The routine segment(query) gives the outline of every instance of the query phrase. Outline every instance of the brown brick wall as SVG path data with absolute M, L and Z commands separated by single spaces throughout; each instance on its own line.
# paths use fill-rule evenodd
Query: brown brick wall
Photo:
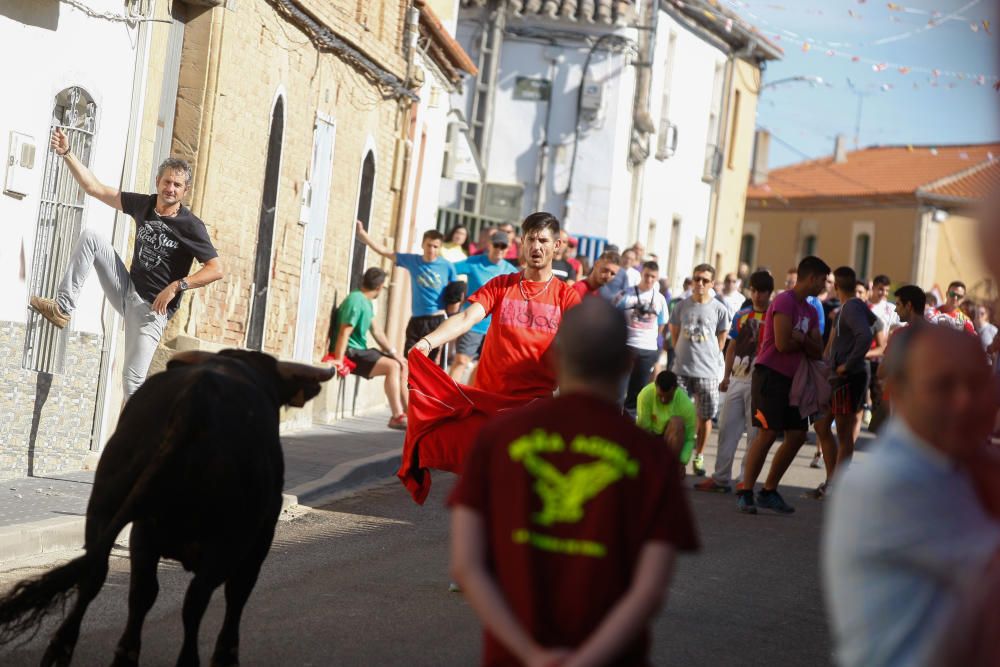
M 200 53 L 208 56 L 212 39 L 209 20 L 222 18 L 220 55 L 210 137 L 198 136 L 208 125 L 203 111 L 210 106 L 197 89 L 199 82 L 211 81 L 207 62 L 183 79 L 181 95 L 190 101 L 178 106 L 179 117 L 174 149 L 194 159 L 196 170 L 203 170 L 203 193 L 193 193 L 197 214 L 204 219 L 227 272 L 224 280 L 192 294 L 190 307 L 174 318 L 164 342 L 184 330 L 211 343 L 241 346 L 244 342 L 257 245 L 257 233 L 272 105 L 279 90 L 284 97 L 285 119 L 264 345 L 264 351 L 286 358 L 292 356 L 297 312 L 303 229 L 298 223 L 302 185 L 311 164 L 314 119 L 317 112 L 333 118 L 337 126 L 316 338 L 315 360 L 321 356 L 329 323 L 328 314 L 335 292 L 341 301 L 347 294 L 352 232 L 361 165 L 368 136 L 374 141 L 377 165 L 371 228 L 375 237 L 388 237 L 397 194 L 390 189 L 399 107 L 357 71 L 333 54 L 319 52 L 301 31 L 281 17 L 266 0 L 246 0 L 233 12 L 220 10 L 201 16 L 189 25 L 185 59 L 193 64 Z M 334 30 L 382 61 L 383 66 L 401 75 L 405 64 L 400 49 L 405 3 L 401 2 L 365 3 L 362 11 L 369 15 L 367 32 L 354 21 L 355 2 L 342 1 L 326 3 L 311 2 L 313 13 L 327 21 Z M 383 40 L 377 40 L 379 15 L 386 26 Z

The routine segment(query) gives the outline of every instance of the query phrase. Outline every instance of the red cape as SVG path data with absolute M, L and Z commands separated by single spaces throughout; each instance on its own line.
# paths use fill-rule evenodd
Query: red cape
M 401 465 L 396 474 L 418 504 L 424 504 L 431 486 L 430 468 L 461 474 L 466 455 L 471 449 L 481 427 L 487 420 L 500 412 L 525 405 L 533 399 L 502 396 L 457 383 L 423 354 L 412 350 L 408 356 L 409 374 L 409 395 L 408 422 Z

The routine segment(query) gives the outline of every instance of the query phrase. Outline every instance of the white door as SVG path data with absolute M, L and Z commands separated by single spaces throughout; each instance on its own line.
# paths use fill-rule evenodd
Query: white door
M 314 143 L 309 185 L 303 202 L 309 207 L 306 213 L 301 268 L 301 280 L 295 339 L 294 356 L 296 360 L 308 363 L 319 362 L 313 356 L 318 305 L 320 300 L 321 272 L 332 172 L 335 126 L 331 120 L 317 116 L 314 134 Z

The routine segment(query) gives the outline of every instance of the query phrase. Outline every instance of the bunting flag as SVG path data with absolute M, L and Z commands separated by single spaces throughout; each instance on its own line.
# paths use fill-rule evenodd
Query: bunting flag
M 783 37 L 789 38 L 800 44 L 802 53 L 808 53 L 815 47 L 823 48 L 826 57 L 843 57 L 855 63 L 867 63 L 875 73 L 883 73 L 891 68 L 901 75 L 906 75 L 912 72 L 930 75 L 929 86 L 938 87 L 937 78 L 944 77 L 972 81 L 983 87 L 987 82 L 1000 91 L 1000 76 L 980 73 L 968 73 L 889 62 L 868 58 L 843 49 L 866 45 L 882 45 L 911 37 L 951 21 L 967 21 L 963 14 L 983 0 L 970 0 L 961 7 L 946 14 L 938 10 L 927 10 L 890 2 L 886 5 L 894 13 L 927 15 L 931 17 L 927 24 L 919 28 L 866 43 L 832 42 L 816 39 L 776 26 L 751 11 L 751 3 L 746 0 L 709 0 L 709 5 L 718 9 L 719 14 L 702 7 L 701 11 L 709 20 L 721 22 L 727 31 L 732 31 L 735 18 L 726 15 L 721 7 L 723 3 L 739 9 L 757 23 L 777 31 L 766 35 L 754 25 L 746 26 L 752 31 L 780 43 Z M 973 31 L 991 34 L 989 19 L 969 24 Z M 682 8 L 686 6 L 684 0 L 670 0 L 675 7 Z M 785 10 L 783 5 L 767 4 L 767 8 L 775 10 Z M 860 20 L 863 16 L 849 8 L 849 15 Z M 893 85 L 882 85 L 881 90 L 893 89 Z M 959 84 L 952 82 L 946 87 L 954 88 Z M 867 4 L 861 0 L 857 4 Z

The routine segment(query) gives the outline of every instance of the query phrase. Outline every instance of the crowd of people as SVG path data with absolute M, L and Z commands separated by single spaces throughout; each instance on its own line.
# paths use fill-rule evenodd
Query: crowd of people
M 572 252 L 572 241 L 552 215 L 536 212 L 515 228 L 485 230 L 474 245 L 466 229 L 425 233 L 421 256 L 390 253 L 359 230 L 359 239 L 412 274 L 413 308 L 404 354 L 411 349 L 450 369 L 450 382 L 471 384 L 480 407 L 457 414 L 444 395 L 418 426 L 405 421 L 407 362 L 377 333 L 382 350 L 370 350 L 358 332 L 371 324 L 369 310 L 358 316 L 355 297 L 340 306 L 334 364 L 353 359 L 360 375 L 386 374 L 394 427 L 408 429 L 407 443 L 439 432 L 445 448 L 461 449 L 462 475 L 449 500 L 453 510 L 453 576 L 487 627 L 485 655 L 499 664 L 573 664 L 576 656 L 644 655 L 647 623 L 665 594 L 674 550 L 696 549 L 698 542 L 680 486 L 689 463 L 697 492 L 734 493 L 740 513 L 794 513 L 777 488 L 813 428 L 817 437 L 814 467 L 825 466 L 826 480 L 808 495 L 846 507 L 833 515 L 850 517 L 827 530 L 838 544 L 858 548 L 849 555 L 839 551 L 827 577 L 854 577 L 855 588 L 838 584 L 831 604 L 836 628 L 838 609 L 855 609 L 863 578 L 840 567 L 862 552 L 856 527 L 869 508 L 853 476 L 844 476 L 862 428 L 884 428 L 890 442 L 915 438 L 901 423 L 931 399 L 900 380 L 913 378 L 912 349 L 936 340 L 957 350 L 978 349 L 978 361 L 938 365 L 982 379 L 997 374 L 1000 345 L 989 304 L 970 304 L 965 283 L 952 281 L 942 299 L 916 285 L 896 285 L 884 274 L 862 281 L 851 266 L 832 267 L 816 256 L 806 257 L 783 277 L 782 289 L 766 267 L 718 276 L 714 266 L 699 263 L 676 296 L 662 278 L 656 258 L 637 245 L 622 250 L 608 245 L 589 267 Z M 561 571 L 568 557 L 611 557 L 626 575 L 611 581 L 589 603 L 574 595 Z M 568 625 L 541 613 L 524 583 L 546 571 L 553 614 L 580 620 Z M 369 302 L 377 296 L 385 273 L 371 268 L 359 293 Z M 839 655 L 860 655 L 844 664 L 905 664 L 871 661 L 866 645 L 844 646 Z M 713 470 L 706 471 L 704 449 L 714 425 L 720 433 Z M 608 522 L 630 516 L 636 520 L 614 531 L 631 536 L 624 543 L 613 538 Z M 417 448 L 408 443 L 403 467 L 421 468 Z M 740 471 L 734 474 L 735 456 L 745 435 L 747 444 Z M 992 531 L 977 537 L 976 547 L 996 547 Z M 937 379 L 935 400 L 955 403 Z M 425 378 L 411 377 L 411 387 L 432 393 Z M 955 404 L 954 415 L 967 416 L 971 407 Z M 660 488 L 650 501 L 637 489 Z M 991 391 L 982 391 L 987 405 L 997 410 Z M 931 429 L 934 415 L 914 416 Z M 652 466 L 657 470 L 648 480 L 638 473 Z M 579 647 L 579 652 L 552 650 L 552 646 Z M 845 501 L 833 483 L 851 490 Z M 916 433 L 934 444 L 934 431 Z M 778 446 L 765 475 L 767 455 Z

